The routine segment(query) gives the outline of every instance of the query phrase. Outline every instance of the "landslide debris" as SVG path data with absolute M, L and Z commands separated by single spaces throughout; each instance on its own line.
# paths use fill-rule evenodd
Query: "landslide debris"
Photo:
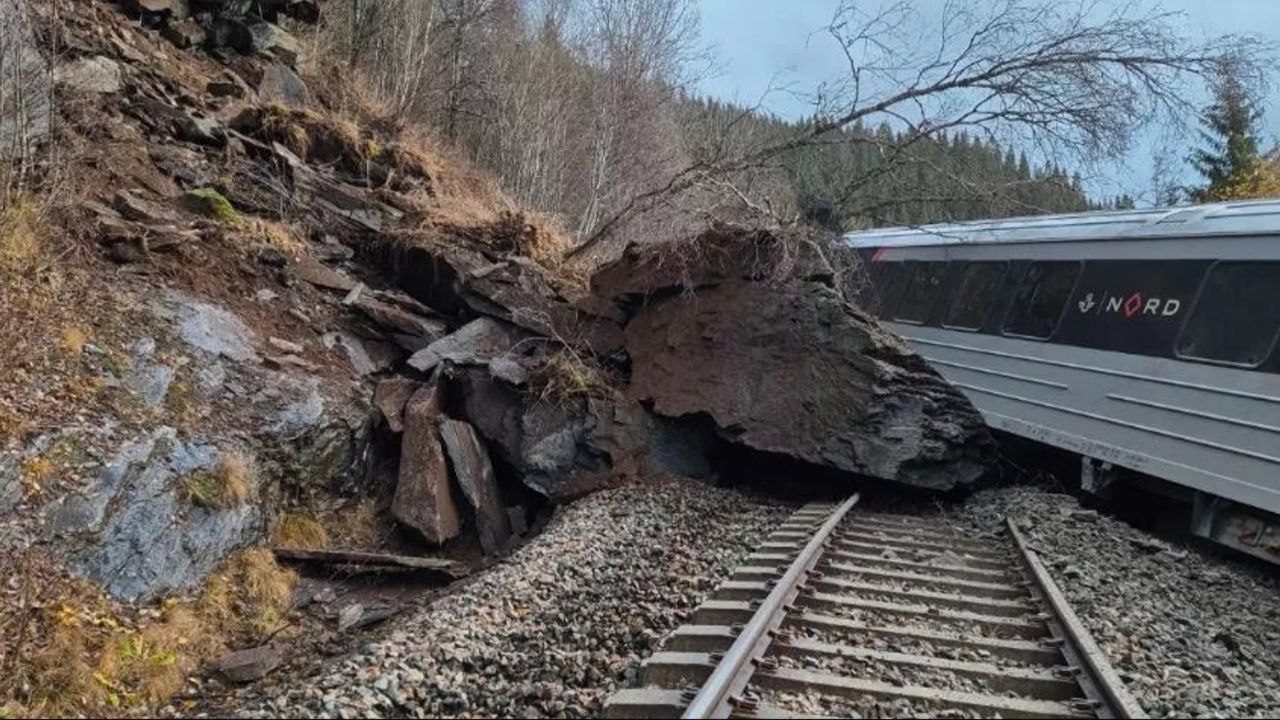
M 759 231 L 717 227 L 684 246 L 631 250 L 592 277 L 593 290 L 628 308 L 624 337 L 630 363 L 629 394 L 665 417 L 708 415 L 725 442 L 871 478 L 943 492 L 970 485 L 987 472 L 995 447 L 982 418 L 969 401 L 914 352 L 853 302 L 857 270 L 837 247 L 816 238 L 779 236 Z

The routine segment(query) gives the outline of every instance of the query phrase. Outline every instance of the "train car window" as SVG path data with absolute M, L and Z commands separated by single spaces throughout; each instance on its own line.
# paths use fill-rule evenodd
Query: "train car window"
M 970 331 L 977 331 L 984 327 L 995 304 L 996 298 L 1007 271 L 1008 262 L 971 262 L 966 264 L 962 272 L 959 283 L 946 310 L 942 325 L 949 328 Z
M 1175 347 L 1178 355 L 1185 358 L 1254 367 L 1262 364 L 1275 347 L 1280 330 L 1280 262 L 1219 262 L 1210 269 L 1191 313 Z
M 1080 274 L 1082 262 L 1042 261 L 1031 263 L 1018 284 L 1002 330 L 1003 334 L 1038 339 L 1048 339 L 1053 335 Z
M 893 307 L 902 289 L 902 280 L 906 271 L 907 262 L 886 262 L 882 261 L 870 263 L 869 277 L 872 287 L 870 292 L 864 292 L 860 294 L 867 299 L 864 303 L 864 309 L 882 318 L 891 316 Z
M 894 310 L 893 317 L 897 320 L 910 323 L 921 324 L 928 322 L 932 311 L 940 295 L 948 264 L 944 262 L 917 262 L 912 264 L 911 272 L 905 279 L 902 295 Z

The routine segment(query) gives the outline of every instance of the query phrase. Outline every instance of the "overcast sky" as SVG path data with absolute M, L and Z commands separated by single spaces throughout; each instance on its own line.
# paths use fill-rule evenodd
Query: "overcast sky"
M 828 24 L 838 0 L 700 0 L 703 38 L 712 46 L 718 60 L 718 71 L 699 85 L 704 94 L 753 105 L 772 83 L 804 91 L 839 73 L 844 60 L 830 38 L 816 31 Z M 1206 36 L 1228 33 L 1255 34 L 1270 42 L 1280 42 L 1280 0 L 1161 0 L 1157 7 L 1185 14 L 1182 23 L 1187 33 Z M 1153 151 L 1164 142 L 1151 135 L 1142 139 L 1129 158 L 1118 158 L 1108 167 L 1099 168 L 1087 181 L 1092 195 L 1113 195 L 1123 192 L 1139 197 L 1150 192 Z M 764 108 L 785 117 L 802 117 L 809 110 L 804 100 L 786 92 L 773 92 L 765 98 Z M 1270 145 L 1280 134 L 1280 76 L 1265 101 L 1264 143 Z M 1186 147 L 1178 149 L 1178 158 L 1187 183 L 1195 182 L 1197 175 L 1180 161 L 1186 154 Z

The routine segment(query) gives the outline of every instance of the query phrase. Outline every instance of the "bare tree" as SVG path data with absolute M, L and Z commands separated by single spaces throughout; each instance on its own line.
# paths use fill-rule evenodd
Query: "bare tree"
M 32 26 L 26 5 L 18 0 L 0 0 L 0 209 L 6 207 L 18 192 L 23 192 L 38 159 L 37 152 L 49 132 L 52 114 L 48 65 L 38 52 L 34 43 Z
M 789 137 L 742 143 L 719 142 L 652 189 L 630 197 L 572 252 L 581 254 L 632 220 L 690 191 L 724 182 L 725 178 L 769 168 L 790 151 L 830 143 L 873 143 L 882 159 L 873 170 L 848 179 L 839 199 L 851 213 L 871 216 L 888 204 L 920 201 L 918 188 L 907 196 L 867 197 L 862 191 L 882 177 L 928 161 L 916 150 L 942 133 L 965 130 L 1034 149 L 1043 157 L 1088 162 L 1123 154 L 1137 129 L 1161 118 L 1175 122 L 1194 115 L 1187 99 L 1191 80 L 1206 76 L 1227 54 L 1249 59 L 1249 68 L 1262 48 L 1245 38 L 1225 37 L 1198 44 L 1188 40 L 1177 30 L 1177 16 L 1129 4 L 1111 9 L 1091 0 L 1064 3 L 1053 0 L 946 0 L 937 15 L 925 17 L 914 3 L 900 0 L 867 12 L 865 3 L 843 0 L 824 32 L 846 60 L 840 75 L 813 92 L 814 119 Z M 890 137 L 843 132 L 855 124 L 889 123 L 897 131 Z

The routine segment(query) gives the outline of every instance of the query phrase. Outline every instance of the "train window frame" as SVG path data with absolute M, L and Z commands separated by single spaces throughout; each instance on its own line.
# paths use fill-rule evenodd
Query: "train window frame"
M 1201 364 L 1252 370 L 1258 369 L 1266 365 L 1275 354 L 1280 343 L 1280 326 L 1271 340 L 1270 344 L 1256 363 L 1248 363 L 1202 357 L 1185 353 L 1180 350 L 1183 340 L 1198 309 L 1199 309 L 1213 272 L 1225 264 L 1243 264 L 1274 265 L 1280 268 L 1280 260 L 1221 259 L 1213 262 L 1205 272 L 1190 308 L 1173 340 L 1171 350 L 1176 359 Z
M 1028 340 L 1045 343 L 1050 343 L 1060 328 L 1063 320 L 1071 306 L 1071 300 L 1079 286 L 1081 279 L 1084 275 L 1085 260 L 1030 260 L 1023 271 L 1010 286 L 1003 300 L 1008 304 L 998 330 L 999 334 L 1004 337 Z M 1027 273 L 1037 264 L 1047 264 L 1052 263 L 1067 265 L 1072 264 L 1076 265 L 1076 273 L 1061 310 L 1048 335 L 1043 337 L 1032 335 L 1008 332 L 1008 325 L 1017 305 L 1014 301 L 1016 295 Z
M 960 262 L 960 277 L 956 282 L 952 293 L 949 297 L 948 309 L 954 306 L 958 298 L 964 282 L 964 275 L 972 265 L 992 265 L 1001 266 L 998 279 L 996 283 L 985 314 L 980 325 L 976 327 L 968 327 L 946 323 L 947 314 L 945 310 L 943 316 L 939 321 L 940 326 L 949 330 L 972 333 L 981 333 L 990 323 L 993 315 L 1004 296 L 1003 291 L 1011 271 L 1011 263 L 1007 260 L 966 260 Z
M 907 260 L 872 261 L 878 272 L 870 275 L 879 302 L 878 311 L 874 313 L 879 320 L 891 320 L 893 312 L 902 293 L 903 286 L 900 281 L 895 287 L 889 288 L 881 287 L 886 273 L 896 272 L 900 274 L 908 271 L 908 265 L 917 261 Z
M 951 264 L 948 260 L 916 260 L 907 262 L 912 266 L 910 270 L 909 283 L 904 283 L 903 289 L 898 295 L 890 317 L 892 321 L 919 326 L 927 326 L 936 311 L 943 294 L 942 290 L 945 286 L 947 273 Z M 940 280 L 935 286 L 933 297 L 928 300 L 928 306 L 922 320 L 908 319 L 898 316 L 907 293 L 915 284 L 916 273 L 921 271 L 921 266 L 938 266 Z

